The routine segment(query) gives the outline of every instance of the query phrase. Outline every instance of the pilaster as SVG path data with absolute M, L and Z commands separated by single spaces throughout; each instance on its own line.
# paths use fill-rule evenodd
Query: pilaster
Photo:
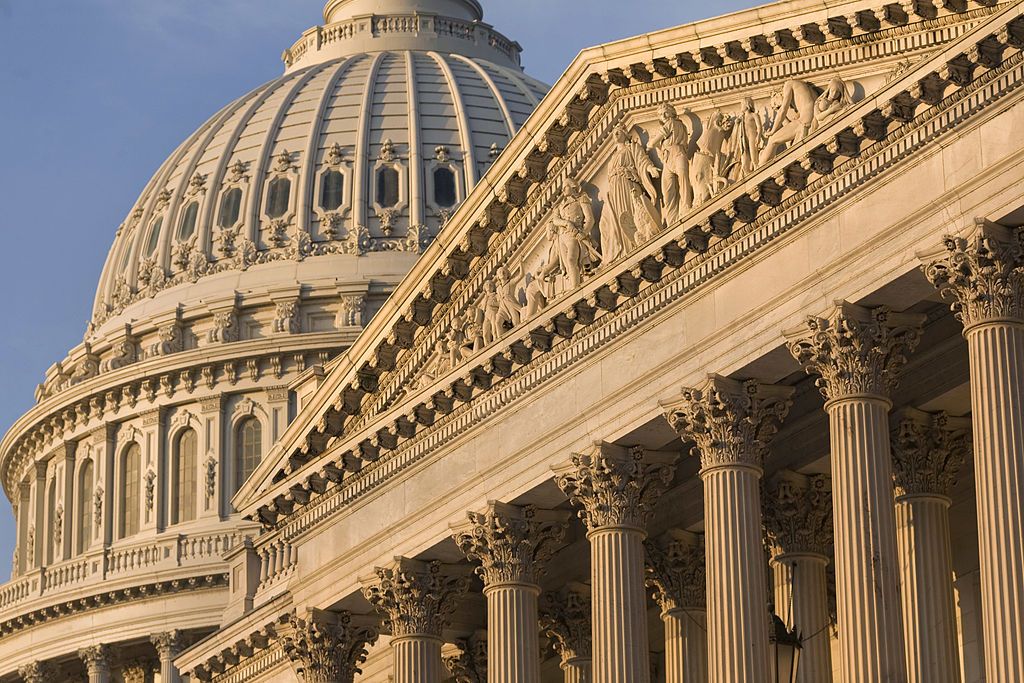
M 109 647 L 104 644 L 99 644 L 80 649 L 78 653 L 79 658 L 85 663 L 88 677 L 88 683 L 110 683 L 111 677 L 110 663 L 111 657 L 111 652 Z
M 312 610 L 303 616 L 292 614 L 289 619 L 289 628 L 281 638 L 284 651 L 290 660 L 296 673 L 304 683 L 351 683 L 361 671 L 359 667 L 366 659 L 369 647 L 375 643 L 378 637 L 376 619 L 353 615 L 348 612 L 335 613 L 318 610 Z
M 59 466 L 60 476 L 57 482 L 58 498 L 58 507 L 61 511 L 60 519 L 52 521 L 60 526 L 59 534 L 60 542 L 55 549 L 55 562 L 71 559 L 73 552 L 73 541 L 75 512 L 75 467 L 77 444 L 73 441 L 65 441 L 58 450 L 55 457 Z
M 546 593 L 541 597 L 540 614 L 541 631 L 549 638 L 560 657 L 560 665 L 564 673 L 565 683 L 589 683 L 592 679 L 592 667 L 591 620 L 592 606 L 589 586 L 577 583 L 570 583 L 555 593 Z
M 394 683 L 440 683 L 443 669 L 441 657 L 442 634 L 461 597 L 469 588 L 469 577 L 460 567 L 443 565 L 439 562 L 426 562 L 404 558 L 397 558 L 390 567 L 377 567 L 375 578 L 364 582 L 363 595 L 385 618 L 385 628 L 391 632 L 394 663 Z
M 930 414 L 914 409 L 905 409 L 895 424 L 893 444 L 898 549 L 902 569 L 902 603 L 907 652 L 908 675 L 911 681 L 933 681 L 937 683 L 960 683 L 956 615 L 952 578 L 953 574 L 949 514 L 951 489 L 968 451 L 969 418 L 950 418 L 945 413 Z
M 35 462 L 35 477 L 32 490 L 32 502 L 34 522 L 29 530 L 28 541 L 33 568 L 38 568 L 43 565 L 45 556 L 45 548 L 48 537 L 46 530 L 46 481 L 47 461 Z
M 832 680 L 830 629 L 831 621 L 828 599 L 826 568 L 833 553 L 832 504 L 830 481 L 826 475 L 807 476 L 784 469 L 773 476 L 766 487 L 765 510 L 765 525 L 769 543 L 773 577 L 775 610 L 788 628 L 801 634 L 802 644 L 797 683 L 813 683 Z
M 654 504 L 673 479 L 678 453 L 648 451 L 639 447 L 628 448 L 601 442 L 586 454 L 573 454 L 570 462 L 553 468 L 558 486 L 580 510 L 579 514 L 586 524 L 591 545 L 592 620 L 593 634 L 593 679 L 598 683 L 649 683 L 650 669 L 644 577 L 644 557 L 643 542 L 646 537 L 646 526 Z
M 704 485 L 709 680 L 713 683 L 757 683 L 768 680 L 768 630 L 769 616 L 764 565 L 760 481 L 770 442 L 789 410 L 792 387 L 761 384 L 753 380 L 743 382 L 713 374 L 700 388 L 685 388 L 681 400 L 664 406 L 667 419 L 684 442 L 692 442 L 701 460 L 701 475 Z
M 803 326 L 786 333 L 791 353 L 809 373 L 819 375 L 818 385 L 826 400 L 831 443 L 838 632 L 840 641 L 840 667 L 849 683 L 906 680 L 904 641 L 900 611 L 899 574 L 894 507 L 888 504 L 893 495 L 888 413 L 891 407 L 890 397 L 907 357 L 919 342 L 924 316 L 891 312 L 886 306 L 871 309 L 840 301 L 826 318 L 809 317 Z
M 539 579 L 548 561 L 564 539 L 569 513 L 538 509 L 531 506 L 519 507 L 492 501 L 485 513 L 469 512 L 469 522 L 453 529 L 454 539 L 461 551 L 471 560 L 480 563 L 477 572 L 483 581 L 488 608 L 488 683 L 540 683 L 540 655 L 537 600 L 540 593 Z
M 226 447 L 225 422 L 224 417 L 225 400 L 222 393 L 202 400 L 200 404 L 200 418 L 203 428 L 200 440 L 202 447 L 197 454 L 200 468 L 201 495 L 198 500 L 199 518 L 226 518 L 230 513 L 230 492 L 224 481 L 224 473 L 229 471 L 225 460 L 231 456 Z

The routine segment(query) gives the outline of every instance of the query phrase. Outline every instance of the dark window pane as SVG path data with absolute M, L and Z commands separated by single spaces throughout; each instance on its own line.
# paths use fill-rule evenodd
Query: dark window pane
M 222 195 L 218 223 L 221 228 L 230 228 L 234 226 L 238 220 L 242 193 L 241 189 L 236 187 L 228 190 Z
M 183 241 L 191 237 L 195 230 L 199 207 L 198 202 L 191 202 L 185 209 L 179 229 L 178 238 Z
M 196 459 L 198 441 L 196 432 L 189 428 L 179 437 L 177 445 L 172 504 L 172 524 L 190 521 L 195 518 Z
M 145 253 L 147 257 L 152 256 L 155 251 L 158 244 L 163 217 L 158 217 L 153 223 L 150 231 Z
M 287 214 L 291 183 L 289 179 L 284 177 L 279 177 L 274 179 L 269 183 L 266 208 L 266 214 L 272 218 L 279 218 Z
M 344 177 L 340 171 L 332 170 L 326 172 L 322 177 L 321 208 L 327 211 L 335 211 L 341 206 L 343 199 Z
M 446 208 L 451 207 L 456 203 L 456 192 L 455 177 L 453 171 L 449 168 L 444 167 L 435 169 L 433 174 L 434 196 L 434 201 L 437 206 Z
M 397 169 L 387 166 L 378 169 L 377 174 L 376 200 L 377 204 L 384 208 L 389 208 L 398 204 L 399 200 L 399 175 Z
M 123 456 L 121 473 L 122 479 L 121 512 L 119 522 L 119 536 L 123 538 L 131 536 L 138 532 L 140 515 L 141 461 L 141 447 L 136 443 L 132 443 L 126 450 Z
M 77 552 L 82 553 L 90 547 L 93 531 L 93 489 L 94 469 L 92 461 L 87 460 L 81 470 L 78 503 L 78 516 L 79 520 Z
M 236 449 L 236 490 L 250 477 L 259 464 L 262 456 L 262 443 L 261 426 L 257 418 L 247 418 L 238 426 Z

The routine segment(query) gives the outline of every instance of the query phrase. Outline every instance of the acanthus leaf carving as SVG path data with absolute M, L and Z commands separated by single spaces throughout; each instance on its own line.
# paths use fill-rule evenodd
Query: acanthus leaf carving
M 361 672 L 360 666 L 368 657 L 368 648 L 378 640 L 377 627 L 365 618 L 357 617 L 348 612 L 331 613 L 314 610 L 311 614 L 301 617 L 295 614 L 289 616 L 288 624 L 290 628 L 277 636 L 286 654 L 305 683 L 333 683 L 337 681 L 350 681 Z
M 587 659 L 591 657 L 592 646 L 590 626 L 592 616 L 590 588 L 582 584 L 570 583 L 557 592 L 545 592 L 541 597 L 539 609 L 541 630 L 552 642 L 561 659 L 563 665 L 577 659 Z
M 376 569 L 376 579 L 364 586 L 363 593 L 367 600 L 385 617 L 386 625 L 393 637 L 398 637 L 417 634 L 440 637 L 445 626 L 457 607 L 457 601 L 469 588 L 469 576 L 458 567 L 445 567 L 439 562 L 426 563 L 399 557 L 394 565 Z
M 806 553 L 816 554 L 827 558 L 832 556 L 833 529 L 832 524 L 832 501 L 830 481 L 827 475 L 806 475 L 784 470 L 777 473 L 767 482 L 763 505 L 764 509 L 763 519 L 767 536 L 775 554 Z
M 706 580 L 705 554 L 702 538 L 696 534 L 676 529 L 667 532 L 659 538 L 645 540 L 646 558 L 646 584 L 653 592 L 654 598 L 663 614 L 682 609 L 705 610 L 706 606 L 705 586 Z
M 897 496 L 950 496 L 958 474 L 971 450 L 970 436 L 970 418 L 954 418 L 943 412 L 929 413 L 906 407 L 894 422 L 892 444 L 893 470 Z

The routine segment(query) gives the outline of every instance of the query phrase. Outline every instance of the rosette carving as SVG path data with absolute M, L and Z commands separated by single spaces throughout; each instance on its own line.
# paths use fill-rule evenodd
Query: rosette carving
M 612 444 L 600 443 L 588 454 L 572 454 L 570 462 L 554 468 L 557 485 L 579 509 L 579 516 L 591 531 L 606 527 L 622 527 L 645 528 L 654 504 L 673 479 L 677 453 L 648 451 L 641 447 L 626 448 Z
M 1024 229 L 1009 228 L 982 218 L 976 218 L 970 229 L 963 235 L 946 235 L 943 240 L 943 247 L 935 252 L 919 254 L 925 276 L 939 291 L 942 297 L 949 302 L 956 317 L 967 327 L 985 322 L 999 320 L 1024 321 Z
M 934 495 L 949 496 L 958 474 L 971 448 L 969 438 L 970 420 L 966 418 L 953 418 L 942 412 L 932 414 L 914 409 L 904 409 L 895 424 L 892 439 L 893 471 L 897 495 Z
M 832 499 L 830 481 L 827 475 L 806 476 L 795 472 L 783 470 L 773 477 L 766 487 L 763 520 L 770 543 L 776 547 L 776 554 L 797 553 L 812 553 L 828 557 L 832 556 L 833 531 L 832 520 Z
M 541 630 L 551 641 L 561 658 L 563 665 L 574 659 L 587 658 L 591 657 L 592 647 L 590 624 L 592 615 L 590 588 L 582 584 L 570 583 L 557 593 L 544 593 L 541 598 L 539 609 Z
M 480 563 L 476 570 L 486 586 L 511 583 L 537 585 L 547 562 L 562 542 L 567 528 L 568 513 L 538 509 L 532 506 L 519 507 L 498 502 L 490 502 L 485 513 L 468 512 L 469 522 L 453 529 L 453 538 L 460 549 L 470 560 Z
M 354 616 L 348 612 L 332 613 L 315 610 L 304 618 L 292 613 L 289 618 L 289 629 L 278 636 L 285 653 L 292 662 L 296 671 L 306 683 L 341 683 L 353 681 L 356 674 L 361 673 L 359 667 L 368 657 L 368 647 L 373 645 L 378 637 L 377 629 L 371 620 Z
M 366 599 L 385 616 L 386 626 L 394 637 L 422 635 L 440 638 L 449 618 L 456 608 L 458 599 L 469 589 L 469 577 L 457 567 L 444 566 L 439 562 L 423 562 L 399 557 L 391 567 L 376 568 L 377 579 L 363 587 L 363 593 Z
M 646 586 L 652 590 L 654 598 L 663 613 L 681 609 L 706 609 L 706 578 L 705 551 L 701 536 L 681 530 L 671 530 L 658 539 L 651 539 L 645 542 L 646 556 Z
M 791 405 L 792 387 L 761 384 L 753 380 L 743 382 L 712 374 L 701 388 L 684 388 L 682 400 L 665 405 L 667 419 L 684 442 L 692 442 L 697 446 L 703 468 L 739 464 L 751 465 L 760 468 L 768 451 L 770 441 L 777 432 Z
M 897 385 L 900 373 L 910 352 L 918 345 L 925 316 L 893 312 L 886 307 L 868 308 L 840 301 L 828 318 L 809 317 L 804 325 L 786 333 L 790 352 L 809 374 L 820 375 L 816 383 L 824 397 L 830 400 L 859 395 L 867 395 L 888 398 Z

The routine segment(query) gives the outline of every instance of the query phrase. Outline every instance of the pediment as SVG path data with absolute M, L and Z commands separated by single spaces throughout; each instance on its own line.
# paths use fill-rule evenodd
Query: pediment
M 1020 49 L 1024 30 L 1017 2 L 1010 7 L 975 2 L 939 9 L 924 2 L 908 13 L 900 4 L 847 3 L 797 16 L 788 2 L 718 20 L 698 37 L 689 26 L 582 52 L 353 347 L 331 367 L 330 374 L 235 500 L 237 508 L 271 526 L 417 434 L 544 355 L 658 279 L 666 269 L 680 269 L 745 226 L 754 224 L 858 163 L 864 155 L 910 127 Z

